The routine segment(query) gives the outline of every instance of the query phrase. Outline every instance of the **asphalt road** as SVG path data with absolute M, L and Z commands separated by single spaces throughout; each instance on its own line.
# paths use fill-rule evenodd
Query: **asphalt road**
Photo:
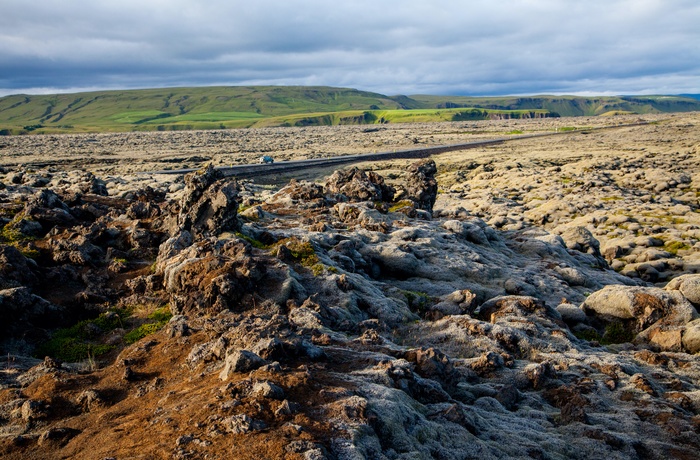
M 386 160 L 424 158 L 451 151 L 464 150 L 519 140 L 550 136 L 569 135 L 594 131 L 644 125 L 648 122 L 638 123 L 560 132 L 531 134 L 503 137 L 457 144 L 373 153 L 301 160 L 285 161 L 269 164 L 250 164 L 216 168 L 228 176 L 234 176 L 240 178 L 258 177 L 279 174 L 299 170 L 321 167 L 329 167 L 361 162 Z M 198 168 L 188 169 L 151 171 L 143 174 L 185 174 L 199 170 Z

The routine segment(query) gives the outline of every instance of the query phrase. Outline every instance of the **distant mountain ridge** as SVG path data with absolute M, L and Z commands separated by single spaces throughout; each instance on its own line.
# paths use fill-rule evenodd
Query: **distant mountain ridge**
M 571 96 L 481 97 L 421 95 L 405 96 L 390 96 L 348 88 L 292 86 L 232 86 L 216 87 L 169 88 L 106 91 L 45 95 L 13 95 L 0 98 L 0 134 L 153 130 L 242 128 L 249 127 L 388 123 L 418 121 L 423 122 L 473 120 L 495 118 L 515 118 L 612 115 L 622 113 L 650 113 L 700 111 L 700 95 L 672 96 L 651 96 L 587 97 Z

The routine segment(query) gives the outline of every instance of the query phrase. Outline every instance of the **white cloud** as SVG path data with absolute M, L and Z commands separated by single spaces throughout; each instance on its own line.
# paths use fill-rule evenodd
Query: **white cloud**
M 593 0 L 578 2 L 561 0 L 437 1 L 362 0 L 340 3 L 322 0 L 272 1 L 223 1 L 143 0 L 99 1 L 58 0 L 44 1 L 4 0 L 0 20 L 0 89 L 0 93 L 34 92 L 39 88 L 51 89 L 136 87 L 225 84 L 312 84 L 353 87 L 391 94 L 437 93 L 488 94 L 516 94 L 566 92 L 623 93 L 661 93 L 700 92 L 700 34 L 696 25 L 700 19 L 700 4 L 693 0 Z

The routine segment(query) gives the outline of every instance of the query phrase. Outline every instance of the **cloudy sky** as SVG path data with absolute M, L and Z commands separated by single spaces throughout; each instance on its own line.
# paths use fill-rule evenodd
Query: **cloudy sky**
M 659 94 L 700 93 L 700 2 L 696 0 L 357 0 L 338 2 L 327 0 L 3 0 L 0 9 L 0 95 L 152 87 L 225 85 L 322 85 L 350 87 L 391 95 L 404 94 L 502 95 L 507 94 Z

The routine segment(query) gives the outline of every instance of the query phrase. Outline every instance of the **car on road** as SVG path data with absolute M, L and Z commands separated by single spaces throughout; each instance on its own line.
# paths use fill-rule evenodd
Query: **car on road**
M 270 156 L 262 156 L 261 158 L 260 156 L 259 163 L 262 164 L 270 164 L 274 163 L 274 159 Z

